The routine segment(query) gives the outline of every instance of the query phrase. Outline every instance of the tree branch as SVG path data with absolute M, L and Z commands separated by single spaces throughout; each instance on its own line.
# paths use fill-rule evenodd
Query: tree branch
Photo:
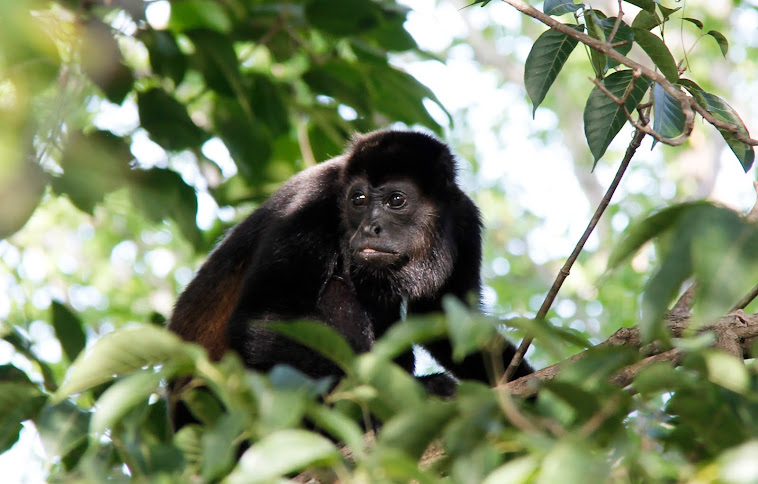
M 617 372 L 610 381 L 620 386 L 628 386 L 642 369 L 656 362 L 667 361 L 676 366 L 684 353 L 682 349 L 671 349 L 664 351 L 660 344 L 644 345 L 637 327 L 630 328 L 621 328 L 605 341 L 590 349 L 575 355 L 561 362 L 515 380 L 498 386 L 499 389 L 521 397 L 529 397 L 536 394 L 542 381 L 552 380 L 568 365 L 583 358 L 593 349 L 611 346 L 627 346 L 640 348 L 641 354 L 649 356 Z M 746 314 L 741 311 L 735 311 L 704 327 L 699 331 L 711 331 L 716 334 L 715 347 L 741 359 L 749 351 L 753 338 L 758 338 L 758 314 Z M 690 318 L 669 314 L 666 323 L 673 337 L 682 337 L 689 328 Z

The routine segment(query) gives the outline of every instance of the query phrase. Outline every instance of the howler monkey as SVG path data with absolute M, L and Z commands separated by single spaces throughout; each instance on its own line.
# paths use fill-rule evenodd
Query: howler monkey
M 406 310 L 410 315 L 440 311 L 442 297 L 448 293 L 463 300 L 480 295 L 481 223 L 478 209 L 456 184 L 455 160 L 447 146 L 431 136 L 416 132 L 387 130 L 356 136 L 345 154 L 301 172 L 287 182 L 222 241 L 180 297 L 168 327 L 185 339 L 203 345 L 215 360 L 230 348 L 237 352 L 247 366 L 264 371 L 279 363 L 287 363 L 313 377 L 339 374 L 336 367 L 320 355 L 264 327 L 260 322 L 309 319 L 323 322 L 340 332 L 357 352 L 366 351 Z M 424 345 L 434 358 L 457 378 L 488 380 L 482 356 L 474 355 L 454 363 L 449 340 L 440 340 Z M 455 381 L 451 377 L 426 386 L 436 393 L 453 394 Z M 413 372 L 413 356 L 409 353 L 398 360 L 408 371 Z M 502 355 L 506 366 L 514 352 L 510 345 Z M 516 374 L 520 376 L 532 372 L 525 362 Z

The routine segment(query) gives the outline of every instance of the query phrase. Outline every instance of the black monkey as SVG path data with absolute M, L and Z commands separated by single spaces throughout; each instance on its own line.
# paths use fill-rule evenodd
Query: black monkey
M 314 377 L 339 374 L 335 366 L 320 355 L 256 323 L 270 321 L 309 319 L 323 322 L 340 332 L 357 352 L 366 351 L 406 310 L 410 315 L 440 311 L 442 297 L 450 293 L 464 301 L 472 295 L 480 296 L 481 223 L 478 209 L 456 184 L 455 161 L 447 146 L 429 135 L 406 131 L 379 131 L 356 137 L 345 154 L 308 169 L 291 178 L 220 243 L 180 297 L 168 327 L 185 339 L 203 345 L 216 360 L 230 347 L 239 354 L 247 366 L 264 371 L 279 363 L 287 363 Z M 476 354 L 454 363 L 449 340 L 440 340 L 424 345 L 440 364 L 458 378 L 489 380 L 482 357 Z M 447 396 L 454 392 L 455 379 L 427 378 L 429 390 Z M 413 355 L 409 353 L 397 361 L 412 373 Z M 506 367 L 515 350 L 510 344 L 502 356 Z M 517 369 L 517 378 L 533 371 L 525 362 Z

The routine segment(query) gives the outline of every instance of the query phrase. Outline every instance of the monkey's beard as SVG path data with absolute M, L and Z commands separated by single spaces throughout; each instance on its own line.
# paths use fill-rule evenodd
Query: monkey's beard
M 350 269 L 350 276 L 357 291 L 365 297 L 374 298 L 379 302 L 395 303 L 405 298 L 410 302 L 439 296 L 452 273 L 456 253 L 440 238 L 436 237 L 432 242 L 424 247 L 417 248 L 408 254 L 400 257 L 396 263 L 386 265 L 372 264 L 364 261 L 357 257 L 351 257 L 347 265 Z

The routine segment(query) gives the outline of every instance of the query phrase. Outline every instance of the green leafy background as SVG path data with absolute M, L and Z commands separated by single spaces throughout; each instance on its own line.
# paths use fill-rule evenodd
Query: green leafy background
M 755 368 L 710 349 L 707 337 L 692 334 L 675 343 L 689 350 L 679 369 L 657 364 L 637 375 L 634 395 L 606 383 L 609 375 L 640 357 L 632 351 L 597 349 L 544 387 L 535 402 L 512 401 L 480 384 L 463 381 L 456 399 L 427 399 L 418 383 L 390 360 L 413 344 L 449 333 L 458 356 L 497 347 L 503 334 L 515 341 L 529 329 L 537 338 L 528 358 L 538 368 L 557 362 L 602 341 L 620 327 L 640 324 L 646 338 L 668 337 L 658 318 L 678 294 L 682 281 L 697 280 L 703 289 L 694 309 L 699 322 L 721 315 L 755 283 L 756 228 L 738 215 L 753 205 L 754 151 L 730 133 L 697 120 L 692 137 L 678 149 L 645 141 L 612 203 L 545 320 L 531 320 L 609 182 L 630 137 L 630 126 L 588 76 L 622 96 L 631 72 L 498 2 L 467 8 L 455 2 L 412 3 L 414 10 L 391 1 L 296 0 L 292 2 L 175 0 L 166 24 L 147 21 L 168 2 L 0 1 L 4 20 L 0 40 L 0 466 L 10 479 L 91 481 L 132 480 L 267 482 L 308 469 L 321 481 L 451 482 L 735 482 L 731 470 L 752 469 L 758 433 Z M 265 375 L 246 371 L 235 357 L 211 363 L 199 348 L 184 344 L 162 329 L 176 296 L 220 236 L 296 172 L 341 152 L 351 134 L 389 126 L 422 128 L 443 137 L 459 155 L 461 182 L 476 200 L 485 218 L 484 317 L 450 301 L 444 314 L 398 326 L 368 355 L 355 355 L 335 334 L 305 321 L 280 328 L 315 345 L 340 364 L 349 376 L 335 388 L 282 366 Z M 715 11 L 708 1 L 658 2 L 622 1 L 625 14 L 614 39 L 618 51 L 659 70 L 720 119 L 756 133 L 757 9 L 751 2 L 734 2 Z M 680 106 L 658 85 L 640 77 L 629 103 L 652 102 L 652 127 L 664 136 L 679 137 L 684 126 Z M 589 12 L 579 2 L 544 2 L 544 11 L 603 41 L 615 26 L 616 4 Z M 162 382 L 174 377 L 193 378 L 207 387 L 182 396 L 201 423 L 171 432 Z M 383 420 L 382 432 L 366 447 L 362 433 L 370 414 Z M 253 444 L 238 462 L 236 445 L 245 439 Z M 423 454 L 432 442 L 444 449 L 444 457 Z M 353 458 L 345 460 L 337 442 L 347 444 Z M 434 368 L 426 359 L 421 373 Z

